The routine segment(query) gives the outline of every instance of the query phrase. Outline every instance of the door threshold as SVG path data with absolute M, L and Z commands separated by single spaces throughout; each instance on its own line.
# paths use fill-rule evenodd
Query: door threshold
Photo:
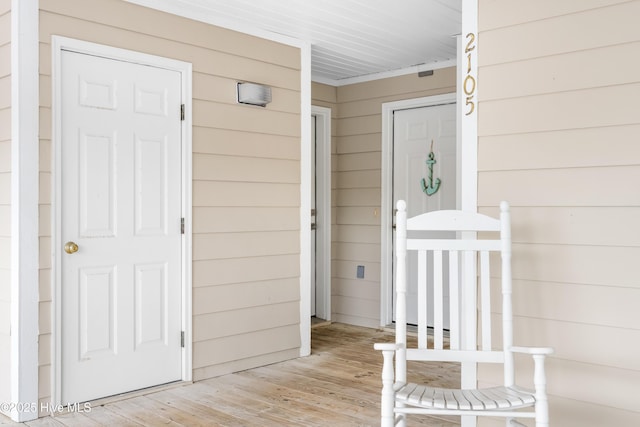
M 125 400 L 158 392 L 185 386 L 193 384 L 193 381 L 185 381 L 179 380 L 177 381 L 163 384 L 123 393 L 94 400 L 87 402 L 93 407 L 95 407 L 120 401 Z
M 312 329 L 317 327 L 330 325 L 332 322 L 329 320 L 322 319 L 314 316 L 311 319 L 311 327 Z

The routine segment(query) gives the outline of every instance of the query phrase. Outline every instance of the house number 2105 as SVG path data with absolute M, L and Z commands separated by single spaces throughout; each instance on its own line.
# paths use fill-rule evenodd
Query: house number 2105
M 466 36 L 467 42 L 465 50 L 465 53 L 467 57 L 467 67 L 466 76 L 463 82 L 463 89 L 466 96 L 466 104 L 470 109 L 464 114 L 469 115 L 473 113 L 475 109 L 475 103 L 474 99 L 476 90 L 476 79 L 471 75 L 472 53 L 476 47 L 475 42 L 476 37 L 474 33 L 468 33 Z

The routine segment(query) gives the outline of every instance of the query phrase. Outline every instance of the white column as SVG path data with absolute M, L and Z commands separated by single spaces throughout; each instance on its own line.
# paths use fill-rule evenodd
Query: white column
M 300 162 L 301 174 L 300 192 L 301 196 L 300 217 L 300 331 L 301 340 L 300 356 L 308 356 L 311 352 L 311 334 L 310 330 L 311 324 L 310 295 L 311 253 L 310 249 L 311 239 L 311 218 L 310 214 L 311 198 L 310 185 L 311 137 L 311 43 L 303 43 L 300 47 L 301 51 L 301 158 Z
M 477 212 L 478 202 L 477 198 L 478 142 L 477 128 L 478 118 L 478 82 L 477 78 L 478 66 L 478 0 L 462 0 L 462 23 L 461 34 L 458 38 L 458 53 L 457 68 L 458 148 L 462 155 L 460 159 L 461 182 L 459 206 L 463 211 Z M 476 348 L 476 319 L 475 286 L 469 286 L 466 292 L 462 292 L 462 331 L 461 338 L 464 348 Z M 477 365 L 473 363 L 463 363 L 461 367 L 461 384 L 463 388 L 475 388 L 477 384 Z M 476 269 L 474 260 L 469 259 L 463 261 L 463 283 L 475 283 Z M 471 427 L 476 425 L 476 417 L 466 416 L 461 419 L 461 427 Z
M 39 282 L 38 267 L 39 263 L 38 218 L 39 158 L 39 127 L 38 112 L 39 104 L 38 47 L 38 0 L 11 0 L 11 67 L 12 90 L 11 111 L 12 131 L 11 151 L 12 155 L 11 172 L 12 185 L 11 206 L 12 223 L 11 229 L 11 403 L 20 404 L 11 411 L 12 420 L 21 422 L 36 419 L 38 415 L 38 354 Z

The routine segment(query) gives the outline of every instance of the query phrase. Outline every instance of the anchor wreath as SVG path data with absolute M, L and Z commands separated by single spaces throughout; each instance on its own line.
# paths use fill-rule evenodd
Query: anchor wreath
M 421 183 L 422 188 L 423 192 L 430 196 L 436 193 L 440 189 L 441 180 L 437 177 L 434 182 L 433 173 L 433 166 L 436 162 L 433 150 L 433 141 L 432 139 L 430 151 L 428 155 L 428 159 L 426 161 L 429 170 L 429 174 L 428 179 L 429 183 L 428 186 L 424 178 L 422 178 Z

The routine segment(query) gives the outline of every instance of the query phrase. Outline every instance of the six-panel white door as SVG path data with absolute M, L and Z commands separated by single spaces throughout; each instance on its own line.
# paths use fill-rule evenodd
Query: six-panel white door
M 393 191 L 394 207 L 398 200 L 405 200 L 407 204 L 407 216 L 411 217 L 429 211 L 444 209 L 456 209 L 456 166 L 456 104 L 441 105 L 394 111 L 393 154 L 394 158 L 393 175 Z M 417 259 L 415 253 L 410 253 L 407 259 L 407 323 L 417 324 Z M 439 190 L 430 196 L 424 192 L 422 179 L 429 186 L 430 171 L 427 162 L 432 148 L 435 160 L 431 183 L 435 187 L 436 178 L 440 180 Z M 443 311 L 445 329 L 449 324 L 448 286 L 445 290 Z M 433 309 L 428 314 L 428 324 L 433 326 Z M 428 287 L 428 299 L 433 298 L 433 284 Z M 432 234 L 433 237 L 451 237 L 444 233 L 438 235 Z M 393 290 L 393 305 L 395 311 L 395 284 Z
M 181 76 L 179 72 L 66 51 L 62 55 L 62 180 L 61 233 L 63 241 L 77 244 L 77 253 L 62 252 L 62 401 L 66 403 L 85 401 L 173 381 L 181 378 L 181 148 Z

